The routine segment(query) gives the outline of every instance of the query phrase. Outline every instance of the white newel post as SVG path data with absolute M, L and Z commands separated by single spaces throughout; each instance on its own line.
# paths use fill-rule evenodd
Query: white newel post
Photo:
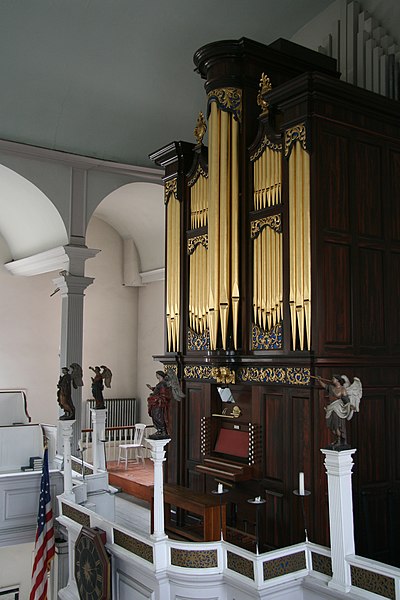
M 152 538 L 156 540 L 161 540 L 166 538 L 164 527 L 164 504 L 163 481 L 163 463 L 165 460 L 165 447 L 170 441 L 170 439 L 154 440 L 147 438 L 146 441 L 151 445 L 151 459 L 154 463 L 154 488 L 153 511 L 153 526 L 154 528 Z
M 64 496 L 71 500 L 75 501 L 75 497 L 72 488 L 73 488 L 72 481 L 71 449 L 71 442 L 73 435 L 73 425 L 75 424 L 75 420 L 69 420 L 65 421 L 58 421 L 62 432 L 63 444 L 63 458 L 64 480 Z
M 96 474 L 100 470 L 106 471 L 105 456 L 105 433 L 106 423 L 107 409 L 90 409 L 92 416 L 92 425 L 93 429 L 92 436 L 93 464 L 93 473 Z
M 353 463 L 352 454 L 357 450 L 353 449 L 339 451 L 324 449 L 320 451 L 325 454 L 325 464 L 328 480 L 329 517 L 330 529 L 332 570 L 333 576 L 327 586 L 347 594 L 351 587 L 351 575 L 350 566 L 345 560 L 347 556 L 355 553 L 353 518 L 352 487 L 351 479 Z

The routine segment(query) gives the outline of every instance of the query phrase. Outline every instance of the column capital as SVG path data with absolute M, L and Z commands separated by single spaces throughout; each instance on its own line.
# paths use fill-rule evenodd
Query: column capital
M 326 469 L 327 474 L 340 476 L 351 473 L 354 462 L 352 456 L 356 451 L 356 449 L 351 449 L 340 451 L 333 450 L 329 449 L 321 449 L 321 451 L 325 456 L 325 460 L 324 462 Z
M 64 273 L 59 277 L 53 279 L 53 282 L 60 291 L 62 297 L 66 297 L 70 294 L 83 295 L 87 287 L 93 283 L 94 279 L 95 278 L 79 276 L 71 275 L 66 272 L 65 273 L 61 272 Z
M 95 257 L 100 251 L 99 249 L 95 249 L 89 248 L 85 246 L 73 245 L 65 245 L 64 250 L 69 260 L 69 273 L 73 275 L 80 276 L 84 276 L 85 264 L 86 260 Z

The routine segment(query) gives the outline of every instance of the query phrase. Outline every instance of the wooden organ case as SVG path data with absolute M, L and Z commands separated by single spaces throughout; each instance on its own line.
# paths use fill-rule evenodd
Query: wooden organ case
M 329 546 L 326 476 L 320 449 L 333 441 L 325 422 L 326 393 L 313 380 L 314 374 L 329 379 L 337 372 L 361 379 L 364 391 L 360 410 L 348 427 L 351 447 L 357 448 L 353 478 L 356 543 L 357 553 L 397 564 L 394 549 L 400 526 L 395 506 L 399 496 L 400 462 L 397 430 L 400 395 L 400 320 L 396 302 L 400 294 L 400 131 L 398 103 L 340 81 L 334 60 L 281 39 L 267 46 L 243 38 L 237 41 L 221 41 L 204 46 L 193 56 L 198 74 L 204 79 L 208 102 L 206 119 L 200 116 L 195 131 L 197 143 L 173 142 L 150 155 L 165 171 L 166 239 L 166 352 L 156 358 L 179 375 L 187 398 L 172 407 L 174 431 L 168 454 L 167 481 L 208 493 L 221 481 L 229 490 L 227 520 L 232 541 L 240 542 L 254 535 L 254 508 L 246 500 L 258 495 L 265 499 L 260 531 L 261 549 L 271 549 L 304 540 L 304 523 L 298 498 L 294 495 L 300 470 L 311 493 L 305 503 L 309 539 Z M 207 127 L 207 146 L 202 142 Z

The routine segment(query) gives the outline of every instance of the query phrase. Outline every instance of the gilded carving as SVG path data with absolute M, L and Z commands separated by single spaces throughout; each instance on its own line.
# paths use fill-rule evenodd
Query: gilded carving
M 165 182 L 164 187 L 164 203 L 167 204 L 170 196 L 172 193 L 176 199 L 178 199 L 177 192 L 177 179 L 175 178 Z
M 153 547 L 117 529 L 113 529 L 114 539 L 114 543 L 129 551 L 138 556 L 151 563 L 153 563 Z
M 172 371 L 176 376 L 178 372 L 178 368 L 177 365 L 173 364 L 174 365 L 165 365 L 165 367 L 164 369 L 166 373 L 171 373 Z
M 241 89 L 230 87 L 225 88 L 218 88 L 209 92 L 208 97 L 210 101 L 216 101 L 220 109 L 233 113 L 234 117 L 237 121 L 241 122 L 242 104 L 242 93 Z
M 210 349 L 210 341 L 209 330 L 207 329 L 200 334 L 198 334 L 189 328 L 187 332 L 187 349 L 190 351 L 205 351 Z
M 200 111 L 198 117 L 196 126 L 194 130 L 194 135 L 196 140 L 199 145 L 202 144 L 205 133 L 206 133 L 207 127 L 203 112 Z
M 212 370 L 211 366 L 192 365 L 190 366 L 185 366 L 184 371 L 184 379 L 212 379 L 211 370 Z
M 197 166 L 196 170 L 193 175 L 187 183 L 188 187 L 192 187 L 196 182 L 200 176 L 202 176 L 207 179 L 208 177 L 208 172 L 205 171 L 200 163 Z
M 273 151 L 280 152 L 282 151 L 282 144 L 278 144 L 270 141 L 266 134 L 255 152 L 250 157 L 250 162 L 255 162 L 262 154 L 267 147 L 273 150 Z
M 213 367 L 211 370 L 211 377 L 215 379 L 217 383 L 226 384 L 234 384 L 236 375 L 235 372 L 227 367 Z
M 187 252 L 189 255 L 193 253 L 196 247 L 200 244 L 202 244 L 207 250 L 208 248 L 208 233 L 194 237 L 190 238 L 189 238 L 187 242 Z
M 277 214 L 251 221 L 251 239 L 255 239 L 267 225 L 269 227 L 278 233 L 282 233 L 282 228 L 281 215 Z
M 308 368 L 267 367 L 241 367 L 236 370 L 237 380 L 243 382 L 266 383 L 300 385 L 306 385 L 310 383 L 310 369 Z
M 262 73 L 259 84 L 259 92 L 257 98 L 257 103 L 261 108 L 261 114 L 267 114 L 268 112 L 269 103 L 262 96 L 272 90 L 272 86 L 269 77 L 263 73 Z
M 306 128 L 304 122 L 294 127 L 286 130 L 285 131 L 285 158 L 289 155 L 292 144 L 299 142 L 304 150 L 307 150 L 306 143 Z
M 274 350 L 282 348 L 283 340 L 283 325 L 281 321 L 273 327 L 268 331 L 260 328 L 259 326 L 253 323 L 252 326 L 252 350 Z

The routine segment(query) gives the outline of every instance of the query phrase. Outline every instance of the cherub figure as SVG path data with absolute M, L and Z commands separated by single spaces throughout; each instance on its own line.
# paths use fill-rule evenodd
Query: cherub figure
M 172 399 L 179 401 L 185 396 L 181 391 L 178 379 L 174 372 L 166 373 L 160 370 L 155 373 L 158 381 L 157 386 L 146 385 L 152 392 L 148 398 L 148 413 L 151 418 L 156 429 L 155 433 L 149 436 L 150 439 L 167 439 L 171 436 L 171 431 L 169 413 L 170 404 Z
M 347 442 L 346 421 L 352 418 L 354 412 L 359 412 L 359 407 L 362 394 L 362 385 L 359 378 L 355 376 L 352 385 L 346 375 L 336 375 L 332 376 L 331 382 L 327 383 L 321 377 L 316 377 L 322 387 L 328 390 L 329 397 L 331 401 L 326 408 L 326 422 L 328 427 L 336 437 L 335 443 L 334 441 L 331 447 L 347 447 Z

